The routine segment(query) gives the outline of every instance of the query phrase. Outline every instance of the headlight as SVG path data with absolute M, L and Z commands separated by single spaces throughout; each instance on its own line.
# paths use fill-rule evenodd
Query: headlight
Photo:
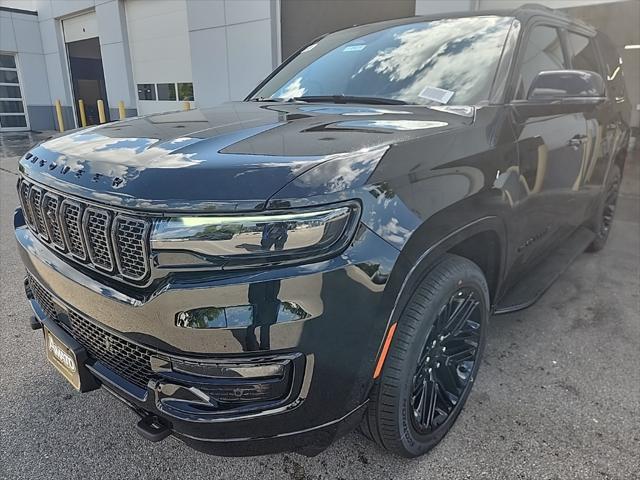
M 314 260 L 318 260 L 336 254 L 352 240 L 359 217 L 359 205 L 355 202 L 296 211 L 222 216 L 196 216 L 176 217 L 160 220 L 154 226 L 151 236 L 151 247 L 154 253 L 173 253 L 171 264 L 195 264 L 194 256 L 211 265 L 227 268 L 236 268 Z

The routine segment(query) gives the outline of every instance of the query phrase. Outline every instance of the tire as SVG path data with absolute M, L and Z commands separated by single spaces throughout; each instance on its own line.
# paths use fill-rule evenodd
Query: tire
M 592 242 L 587 248 L 587 252 L 597 252 L 603 249 L 608 239 L 611 229 L 615 212 L 622 174 L 619 165 L 614 165 L 606 185 L 602 200 L 596 213 L 591 222 L 592 227 L 596 234 L 596 236 Z
M 446 254 L 417 287 L 400 317 L 380 376 L 373 386 L 361 429 L 365 435 L 387 450 L 405 457 L 417 457 L 427 452 L 439 443 L 455 422 L 467 399 L 477 373 L 485 344 L 490 302 L 487 284 L 481 269 L 474 263 L 465 258 Z M 459 394 L 451 396 L 445 386 Z M 454 387 L 464 384 L 460 392 Z M 456 325 L 461 330 L 454 335 Z M 448 323 L 451 328 L 448 334 L 446 329 Z M 448 376 L 454 370 L 456 375 Z

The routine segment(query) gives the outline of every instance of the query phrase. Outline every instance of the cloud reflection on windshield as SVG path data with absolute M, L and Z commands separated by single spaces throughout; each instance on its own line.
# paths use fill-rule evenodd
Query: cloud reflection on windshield
M 488 89 L 487 83 L 491 82 L 499 56 L 512 21 L 510 18 L 488 16 L 453 19 L 446 19 L 427 23 L 394 35 L 399 45 L 382 50 L 357 72 L 354 77 L 368 70 L 373 70 L 378 74 L 385 75 L 390 82 L 402 82 L 410 80 L 405 87 L 394 94 L 394 98 L 419 98 L 421 91 L 428 86 L 434 86 L 455 92 L 455 104 L 471 104 L 475 102 L 478 92 Z

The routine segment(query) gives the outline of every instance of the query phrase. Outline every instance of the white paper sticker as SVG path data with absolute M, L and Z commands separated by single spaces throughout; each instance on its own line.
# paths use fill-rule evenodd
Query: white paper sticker
M 343 50 L 343 52 L 360 51 L 366 48 L 366 44 L 353 44 L 355 45 L 350 45 L 346 46 Z
M 456 93 L 452 91 L 431 86 L 426 86 L 419 94 L 419 96 L 426 99 L 438 102 L 442 104 L 447 104 L 451 99 L 454 95 Z

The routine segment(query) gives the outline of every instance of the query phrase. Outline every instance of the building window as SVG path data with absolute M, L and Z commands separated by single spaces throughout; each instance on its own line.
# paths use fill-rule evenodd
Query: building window
M 16 116 L 0 115 L 0 124 L 2 128 L 27 128 L 26 118 L 24 115 Z
M 15 69 L 16 67 L 15 59 L 13 55 L 0 54 L 0 68 L 8 68 Z
M 4 100 L 0 102 L 0 113 L 24 113 L 24 106 L 22 100 Z
M 11 85 L 0 85 L 0 98 L 15 99 L 21 99 L 21 94 L 20 87 Z
M 193 84 L 189 82 L 189 83 L 177 83 L 178 91 L 178 96 L 179 100 L 184 101 L 194 101 Z
M 157 83 L 158 100 L 162 100 L 175 101 L 177 97 L 176 96 L 176 87 L 174 83 Z
M 15 55 L 4 54 L 0 54 L 0 131 L 26 130 L 29 126 L 24 99 L 22 97 L 17 61 Z
M 17 70 L 0 70 L 0 83 L 7 83 L 18 84 L 19 82 L 18 77 Z
M 156 98 L 155 84 L 137 84 L 138 92 L 138 100 L 155 100 Z

